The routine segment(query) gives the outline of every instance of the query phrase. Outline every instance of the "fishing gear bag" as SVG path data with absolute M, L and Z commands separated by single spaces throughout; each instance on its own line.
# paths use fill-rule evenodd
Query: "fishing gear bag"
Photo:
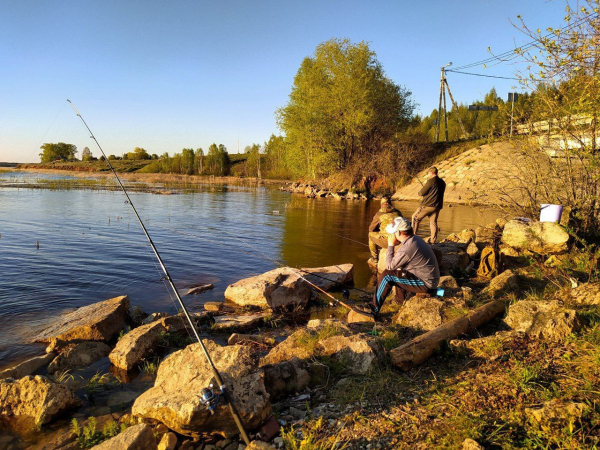
M 482 250 L 479 266 L 477 270 L 477 276 L 487 278 L 492 278 L 498 275 L 502 270 L 502 255 L 499 250 L 497 246 L 488 246 Z

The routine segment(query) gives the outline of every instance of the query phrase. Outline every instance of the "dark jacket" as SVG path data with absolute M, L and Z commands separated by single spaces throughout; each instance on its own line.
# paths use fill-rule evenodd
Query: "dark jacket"
M 443 207 L 443 201 L 446 184 L 442 179 L 437 176 L 430 178 L 419 192 L 418 194 L 423 197 L 421 201 L 421 206 L 426 207 L 432 207 L 440 209 L 444 208 Z
M 402 217 L 402 214 L 395 208 L 390 206 L 389 208 L 384 209 L 380 209 L 375 215 L 369 227 L 369 232 L 378 232 L 385 233 L 385 227 L 389 224 L 393 222 L 396 217 Z

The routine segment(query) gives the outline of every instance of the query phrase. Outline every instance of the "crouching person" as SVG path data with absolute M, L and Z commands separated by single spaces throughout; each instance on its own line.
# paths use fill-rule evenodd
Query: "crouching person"
M 396 287 L 396 299 L 401 305 L 405 300 L 408 293 L 425 293 L 437 287 L 440 277 L 440 273 L 436 257 L 431 247 L 420 237 L 414 234 L 411 226 L 411 222 L 402 217 L 398 217 L 386 227 L 386 231 L 389 235 L 388 242 L 388 248 L 386 256 L 386 270 L 379 274 L 377 287 L 372 302 L 368 305 L 375 316 L 380 312 L 384 301 L 392 288 Z

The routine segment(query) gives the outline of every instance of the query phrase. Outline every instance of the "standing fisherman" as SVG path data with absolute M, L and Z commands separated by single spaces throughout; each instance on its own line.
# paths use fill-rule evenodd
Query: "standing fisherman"
M 417 234 L 420 223 L 424 218 L 429 217 L 430 221 L 431 236 L 425 240 L 432 245 L 437 242 L 438 226 L 437 222 L 440 210 L 443 208 L 443 202 L 446 184 L 442 179 L 438 177 L 438 168 L 431 166 L 428 171 L 428 175 L 429 179 L 419 192 L 418 195 L 422 197 L 421 205 L 412 216 L 412 227 L 415 235 Z
M 375 215 L 369 227 L 369 247 L 372 258 L 368 263 L 376 267 L 377 267 L 379 256 L 379 250 L 382 248 L 387 248 L 388 240 L 389 235 L 385 231 L 386 227 L 393 222 L 395 218 L 403 216 L 397 209 L 392 206 L 389 198 L 384 196 L 381 200 L 381 206 L 379 211 Z
M 386 269 L 379 275 L 377 287 L 372 301 L 369 306 L 374 316 L 380 313 L 384 301 L 391 291 L 392 287 L 396 287 L 396 300 L 401 304 L 405 301 L 408 293 L 425 293 L 437 287 L 440 276 L 437 260 L 432 248 L 421 237 L 414 235 L 410 222 L 403 217 L 399 217 L 385 229 L 389 234 L 388 245 L 386 255 Z

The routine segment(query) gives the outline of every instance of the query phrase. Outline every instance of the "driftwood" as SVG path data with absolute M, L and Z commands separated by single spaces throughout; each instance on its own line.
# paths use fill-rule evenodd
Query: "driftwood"
M 424 334 L 419 336 L 407 343 L 390 351 L 391 360 L 393 364 L 403 370 L 408 370 L 414 366 L 420 364 L 430 357 L 441 344 L 444 341 L 453 339 L 474 329 L 488 322 L 505 310 L 505 304 L 500 301 L 492 301 L 474 310 L 467 315 L 445 323 L 434 329 Z

